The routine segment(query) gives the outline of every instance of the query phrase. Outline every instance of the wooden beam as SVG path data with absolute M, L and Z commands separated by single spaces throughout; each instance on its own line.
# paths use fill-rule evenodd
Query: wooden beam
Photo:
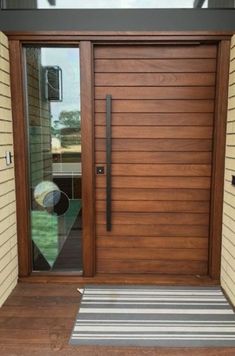
M 95 202 L 94 179 L 94 145 L 93 102 L 93 50 L 91 42 L 87 41 L 81 41 L 80 46 L 81 81 L 81 109 L 82 117 L 81 121 L 82 141 L 82 183 L 82 204 L 83 228 L 83 264 L 84 276 L 89 277 L 94 275 L 95 271 Z

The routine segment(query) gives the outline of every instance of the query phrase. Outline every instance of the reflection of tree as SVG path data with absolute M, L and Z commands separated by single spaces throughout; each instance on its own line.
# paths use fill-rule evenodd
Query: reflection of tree
M 69 128 L 80 129 L 81 119 L 81 115 L 80 111 L 76 110 L 77 111 L 62 111 L 59 116 L 59 123 L 64 126 Z
M 80 111 L 76 110 L 72 111 L 65 111 L 65 110 L 60 113 L 58 120 L 53 121 L 51 127 L 51 131 L 52 137 L 56 138 L 59 142 L 59 146 L 68 149 L 75 151 L 80 151 L 81 139 L 81 115 Z M 54 142 L 55 147 L 58 143 Z
M 61 145 L 63 147 L 76 146 L 81 144 L 81 116 L 80 111 L 62 111 L 59 116 L 59 120 L 58 121 L 61 127 L 60 131 L 60 135 Z

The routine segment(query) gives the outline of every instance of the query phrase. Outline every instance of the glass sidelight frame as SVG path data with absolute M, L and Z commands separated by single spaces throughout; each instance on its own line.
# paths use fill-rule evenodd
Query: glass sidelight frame
M 16 190 L 17 198 L 17 202 L 19 253 L 19 277 L 42 276 L 70 276 L 89 277 L 94 275 L 94 245 L 93 241 L 94 223 L 94 208 L 93 169 L 94 165 L 93 148 L 93 115 L 91 102 L 92 100 L 92 82 L 91 69 L 93 60 L 91 44 L 87 42 L 82 44 L 80 41 L 63 41 L 59 42 L 47 41 L 14 41 L 10 41 L 11 62 L 13 109 L 13 116 L 15 119 L 14 129 L 15 143 L 15 160 L 17 183 Z M 24 46 L 34 46 L 32 45 L 46 47 L 77 47 L 80 51 L 81 101 L 81 110 L 84 120 L 81 120 L 81 127 L 82 135 L 81 142 L 83 154 L 82 158 L 83 176 L 84 184 L 82 184 L 83 216 L 83 245 L 82 250 L 83 268 L 83 272 L 75 271 L 71 270 L 67 271 L 33 271 L 31 242 L 30 233 L 30 199 L 29 188 L 30 182 L 28 158 L 29 160 L 27 129 L 27 124 L 26 120 L 27 114 L 26 91 L 24 59 Z M 15 81 L 16 76 L 19 80 Z M 86 104 L 89 100 L 89 105 Z M 85 84 L 85 91 L 83 82 Z
M 81 125 L 80 94 L 80 53 L 79 46 L 49 45 L 39 45 L 31 44 L 23 46 L 24 78 L 27 134 L 30 201 L 29 200 L 30 214 L 30 234 L 32 245 L 31 253 L 33 262 L 33 271 L 46 272 L 58 271 L 75 272 L 82 274 L 82 210 L 81 187 L 82 178 L 81 155 Z

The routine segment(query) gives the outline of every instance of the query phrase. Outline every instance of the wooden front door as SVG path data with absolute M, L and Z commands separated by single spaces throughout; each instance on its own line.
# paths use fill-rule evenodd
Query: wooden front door
M 213 131 L 217 52 L 217 46 L 212 44 L 202 45 L 124 45 L 96 46 L 94 52 L 95 84 L 95 152 L 96 166 L 105 168 L 104 174 L 96 174 L 96 273 L 145 274 L 207 275 L 209 243 Z M 106 95 L 112 95 L 112 136 L 111 231 L 106 230 L 106 109 Z

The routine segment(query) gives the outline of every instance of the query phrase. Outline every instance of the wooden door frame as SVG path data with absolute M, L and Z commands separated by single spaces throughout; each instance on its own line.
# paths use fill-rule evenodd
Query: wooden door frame
M 29 180 L 27 122 L 25 119 L 27 115 L 24 94 L 24 82 L 25 70 L 23 60 L 23 45 L 28 43 L 27 41 L 9 40 L 11 75 L 12 107 L 13 115 L 14 156 L 15 164 L 16 190 L 17 223 L 18 243 L 19 271 L 19 277 L 26 277 L 31 275 L 32 269 L 32 256 L 30 234 L 30 221 L 29 217 L 30 205 L 29 188 L 30 182 Z M 85 41 L 62 42 L 62 44 L 79 46 L 81 54 L 80 58 L 81 78 L 81 92 L 82 132 L 82 180 L 87 183 L 82 185 L 83 219 L 83 264 L 84 276 L 89 277 L 94 275 L 94 255 L 95 249 L 93 245 L 94 241 L 94 188 L 94 180 L 93 133 L 93 72 L 91 64 L 93 60 L 92 57 L 92 46 L 91 42 Z M 61 44 L 51 40 L 50 44 L 57 45 Z M 35 41 L 33 43 L 44 44 L 44 41 Z M 58 272 L 51 272 L 54 276 Z M 34 272 L 38 275 L 41 272 Z M 78 273 L 72 273 L 74 274 L 81 275 Z M 61 273 L 65 275 L 69 273 Z
M 106 282 L 115 283 L 159 283 L 182 284 L 186 283 L 193 284 L 218 284 L 220 275 L 223 195 L 225 147 L 228 89 L 228 82 L 231 33 L 225 32 L 115 32 L 76 32 L 45 32 L 23 33 L 15 32 L 7 33 L 9 41 L 11 72 L 11 81 L 15 162 L 16 190 L 19 267 L 19 276 L 21 280 L 32 281 L 79 282 L 83 283 L 87 282 L 102 283 Z M 138 43 L 176 44 L 199 43 L 217 43 L 218 48 L 214 132 L 213 145 L 213 161 L 211 197 L 209 267 L 208 276 L 203 278 L 180 276 L 141 276 L 137 277 L 129 276 L 101 276 L 95 275 L 95 207 L 94 144 L 94 110 L 93 105 L 94 101 L 93 56 L 93 45 L 99 43 L 108 44 L 113 43 Z M 82 125 L 83 139 L 86 137 L 86 145 L 83 140 L 83 179 L 86 183 L 82 191 L 84 228 L 83 233 L 83 246 L 84 276 L 72 274 L 54 272 L 49 274 L 44 272 L 32 272 L 32 263 L 29 212 L 29 193 L 27 133 L 25 116 L 24 91 L 24 75 L 22 59 L 22 45 L 31 44 L 79 45 L 80 49 L 81 71 L 81 95 Z

